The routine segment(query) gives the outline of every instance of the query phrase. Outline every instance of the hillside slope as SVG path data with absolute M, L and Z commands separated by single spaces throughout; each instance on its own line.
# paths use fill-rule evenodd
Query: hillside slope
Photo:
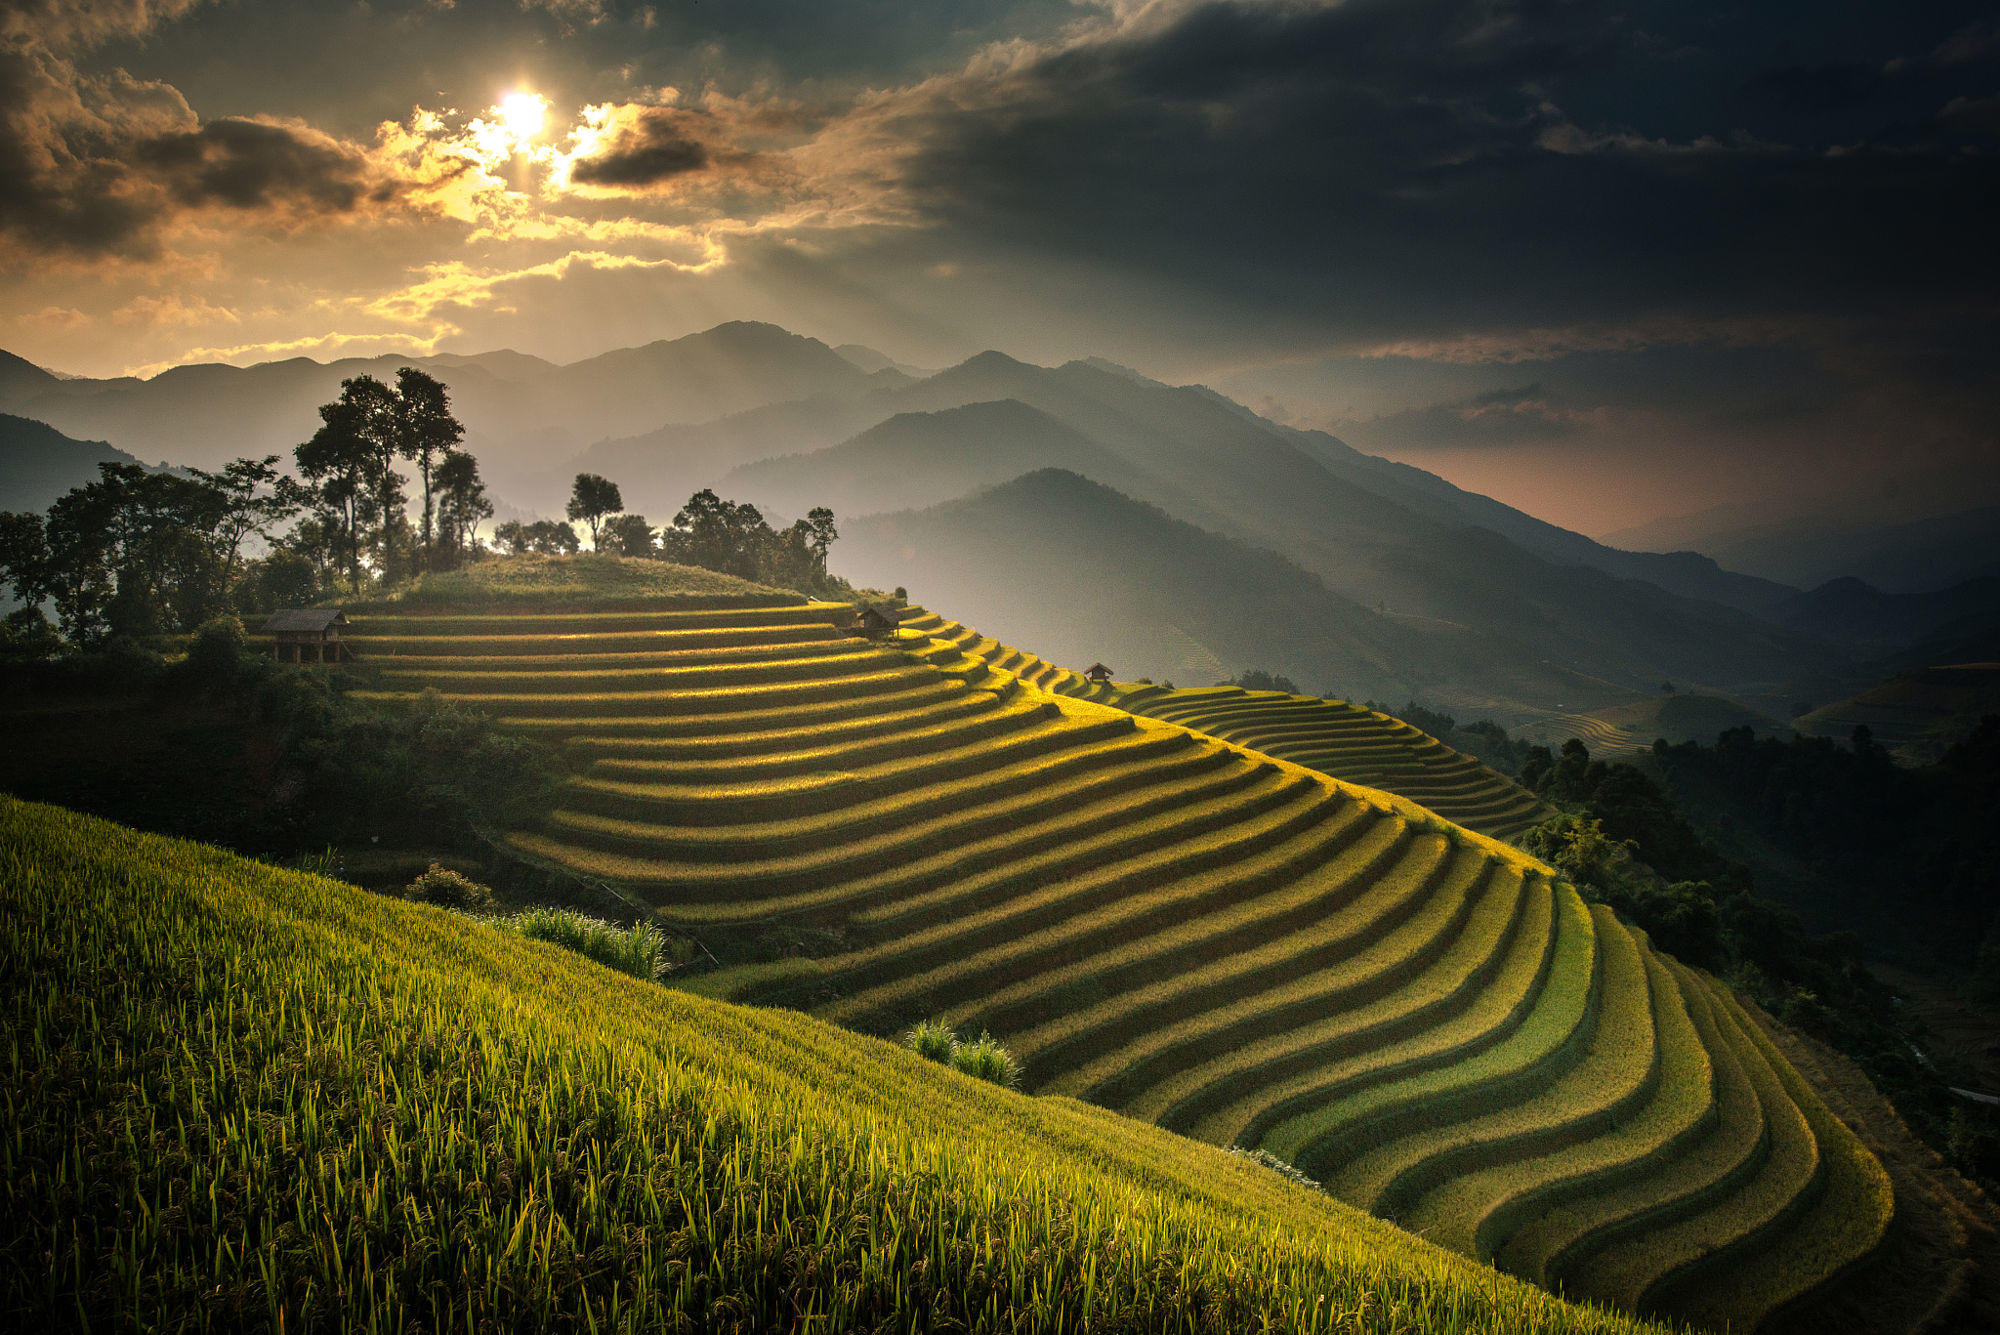
M 1220 1144 L 1261 1145 L 1323 1180 L 1341 1196 L 1452 1247 L 1570 1292 L 1747 1327 L 1873 1252 L 1893 1212 L 1881 1166 L 1771 1049 L 1724 989 L 1669 962 L 1534 861 L 1410 804 L 1171 723 L 1043 692 L 929 636 L 865 642 L 834 630 L 839 607 L 790 604 L 616 613 L 376 611 L 355 618 L 356 643 L 395 692 L 431 688 L 568 747 L 582 767 L 542 829 L 514 832 L 512 846 L 549 869 L 607 882 L 743 962 L 693 981 L 713 995 L 789 1004 L 864 1032 L 891 1033 L 926 1015 L 998 1036 L 1025 1061 L 1029 1084 Z
M 1067 470 L 1044 470 L 956 502 L 849 523 L 834 556 L 840 570 L 861 585 L 915 587 L 928 604 L 958 611 L 963 620 L 1064 663 L 1107 662 L 1126 680 L 1143 676 L 1205 686 L 1252 667 L 1281 672 L 1313 690 L 1344 698 L 1428 699 L 1448 703 L 1491 694 L 1549 704 L 1592 694 L 1618 699 L 1625 693 L 1559 662 L 1538 642 L 1477 632 L 1463 623 L 1391 614 L 1355 602 L 1285 557 L 1197 527 Z
M 1909 764 L 1933 763 L 1955 744 L 1970 736 L 1983 717 L 2000 714 L 2000 662 L 1943 665 L 1905 674 L 1856 695 L 1815 710 L 1793 721 L 1797 731 L 1805 735 L 1847 740 L 1857 727 L 1868 727 L 1875 741 Z
M 291 1329 L 843 1329 L 1635 1332 L 1639 1322 L 1576 1307 L 1476 1267 L 1244 1161 L 1067 1100 L 1027 1099 L 794 1013 L 746 1010 L 672 992 L 458 916 L 0 796 L 0 970 L 12 981 L 0 1006 L 12 1044 L 0 1197 L 0 1311 L 24 1325 Z
M 105 442 L 76 440 L 39 421 L 0 414 L 0 511 L 40 513 L 68 491 L 100 480 L 99 463 L 141 464 L 138 458 Z
M 758 473 L 780 495 L 773 473 L 789 475 L 781 493 L 805 502 L 807 476 L 838 477 L 831 460 L 815 464 L 811 450 L 833 448 L 895 416 L 917 414 L 900 427 L 906 453 L 941 460 L 970 457 L 952 409 L 1013 399 L 1121 460 L 1124 478 L 1105 477 L 1087 457 L 1048 462 L 1116 487 L 1190 525 L 1281 554 L 1351 601 L 1540 645 L 1539 657 L 1597 682 L 1591 694 L 1555 693 L 1539 703 L 1602 704 L 1667 677 L 1721 687 L 1786 681 L 1826 664 L 1828 647 L 1742 611 L 1792 591 L 1725 573 L 1702 558 L 1619 553 L 1420 472 L 1360 455 L 1329 437 L 1287 431 L 1210 390 L 1164 385 L 1116 368 L 1080 361 L 1049 369 L 990 351 L 903 388 L 764 407 L 710 424 L 676 426 L 591 447 L 583 466 L 633 481 L 636 507 L 663 515 L 698 485 L 719 485 L 730 469 L 775 456 L 793 456 Z M 1025 552 L 995 552 L 976 591 L 988 600 L 1024 577 Z M 988 621 L 985 628 L 1054 651 L 1031 627 Z M 991 474 L 960 468 L 961 493 L 992 479 Z M 897 507 L 864 503 L 856 514 Z
M 842 517 L 924 508 L 1046 468 L 1064 468 L 1124 492 L 1172 490 L 1049 415 L 1011 399 L 925 413 L 901 413 L 836 446 L 804 454 L 767 459 L 733 468 L 717 486 L 724 496 L 753 502 L 783 516 L 799 516 L 815 505 L 826 505 Z

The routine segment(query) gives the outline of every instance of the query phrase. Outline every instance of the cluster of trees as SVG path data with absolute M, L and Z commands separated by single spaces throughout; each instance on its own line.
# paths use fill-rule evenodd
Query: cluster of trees
M 1656 745 L 1651 760 L 1679 802 L 1746 851 L 1770 850 L 1775 856 L 1759 858 L 1759 874 L 1769 886 L 1815 906 L 1818 916 L 1869 934 L 1887 949 L 1976 970 L 1986 993 L 2000 998 L 2000 905 L 1993 896 L 1993 870 L 2000 854 L 2000 720 L 1989 719 L 1932 765 L 1898 766 L 1864 726 L 1845 744 L 1824 737 L 1758 738 L 1749 728 L 1726 730 L 1713 745 Z
M 314 573 L 299 562 L 245 561 L 244 544 L 253 536 L 272 542 L 281 526 L 309 504 L 308 490 L 277 471 L 278 455 L 258 460 L 239 460 L 218 471 L 152 472 L 135 465 L 103 463 L 99 480 L 60 496 L 46 514 L 0 513 L 0 573 L 23 606 L 6 618 L 6 647 L 17 653 L 47 646 L 54 636 L 39 607 L 53 605 L 65 637 L 82 644 L 119 634 L 136 636 L 189 628 L 231 608 L 234 595 L 246 589 L 256 593 L 310 591 Z
M 1514 738 L 1490 718 L 1462 724 L 1455 717 L 1423 706 L 1412 700 L 1399 709 L 1390 709 L 1371 700 L 1365 703 L 1367 708 L 1391 714 L 1412 724 L 1461 752 L 1472 756 L 1502 774 L 1518 777 L 1531 749 L 1528 743 Z
M 587 524 L 593 550 L 629 557 L 658 559 L 706 568 L 760 582 L 817 594 L 845 591 L 845 583 L 827 573 L 827 556 L 838 535 L 832 510 L 818 506 L 788 528 L 775 529 L 754 505 L 729 501 L 708 488 L 695 493 L 667 525 L 656 528 L 641 514 L 625 513 L 618 484 L 596 474 L 577 474 L 566 513 L 571 522 Z M 573 527 L 549 521 L 504 523 L 495 530 L 495 539 L 510 553 L 572 554 L 581 546 Z
M 586 525 L 592 550 L 691 564 L 809 592 L 840 592 L 846 586 L 826 572 L 827 553 L 837 535 L 832 512 L 821 506 L 787 529 L 775 529 L 754 506 L 726 501 L 708 489 L 694 494 L 667 526 L 656 529 L 642 515 L 625 513 L 618 485 L 588 472 L 576 477 L 565 522 L 549 519 L 500 523 L 489 550 L 479 529 L 495 512 L 442 382 L 407 366 L 390 383 L 365 375 L 345 380 L 337 400 L 320 407 L 321 427 L 294 451 L 295 476 L 281 471 L 279 455 L 235 461 L 219 471 L 152 471 L 134 465 L 104 464 L 99 479 L 60 498 L 46 514 L 0 514 L 0 574 L 22 606 L 0 623 L 0 658 L 43 659 L 61 646 L 189 631 L 220 615 L 311 603 L 337 590 L 396 584 L 422 571 L 450 569 L 497 551 L 572 555 L 582 548 L 576 525 Z M 43 615 L 52 606 L 61 633 Z
M 344 381 L 339 399 L 320 408 L 322 427 L 294 452 L 312 521 L 300 544 L 323 566 L 341 569 L 351 587 L 360 585 L 365 567 L 374 577 L 393 583 L 420 570 L 452 568 L 477 548 L 477 526 L 494 513 L 472 455 L 461 449 L 465 430 L 451 413 L 446 386 L 417 368 L 403 367 L 393 386 L 366 374 Z M 400 462 L 413 463 L 422 494 L 416 524 L 412 523 Z
M 0 574 L 21 604 L 0 630 L 0 653 L 13 657 L 43 657 L 57 641 L 40 608 L 53 607 L 63 638 L 77 645 L 193 629 L 219 615 L 310 602 L 332 589 L 402 579 L 419 570 L 448 568 L 478 552 L 478 526 L 493 513 L 474 458 L 462 449 L 463 427 L 451 416 L 447 387 L 415 368 L 402 368 L 393 386 L 366 375 L 344 381 L 339 399 L 319 409 L 323 426 L 293 452 L 297 477 L 279 471 L 280 455 L 234 461 L 221 470 L 152 471 L 135 465 L 102 464 L 99 480 L 60 496 L 46 514 L 0 514 Z M 399 463 L 413 463 L 423 496 L 413 523 Z M 245 554 L 254 539 L 263 554 Z
M 222 615 L 195 632 L 185 658 L 170 663 L 133 641 L 119 640 L 103 652 L 70 655 L 45 663 L 0 665 L 0 691 L 26 688 L 42 698 L 72 696 L 138 708 L 19 710 L 12 719 L 17 744 L 0 750 L 0 788 L 153 831 L 227 845 L 250 855 L 288 859 L 336 844 L 485 850 L 482 832 L 517 825 L 545 810 L 560 772 L 557 757 L 541 744 L 504 730 L 488 716 L 429 693 L 401 700 L 367 694 L 367 677 L 293 671 L 247 645 L 240 622 Z

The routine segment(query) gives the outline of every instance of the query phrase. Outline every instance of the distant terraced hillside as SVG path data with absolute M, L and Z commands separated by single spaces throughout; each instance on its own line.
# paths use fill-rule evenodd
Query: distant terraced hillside
M 832 932 L 836 954 L 742 965 L 695 980 L 717 996 L 798 1006 L 862 1032 L 891 1033 L 926 1015 L 995 1033 L 1024 1061 L 1034 1091 L 1076 1097 L 1219 1144 L 1261 1145 L 1306 1168 L 1342 1197 L 1461 1251 L 1571 1293 L 1742 1329 L 1799 1298 L 1877 1247 L 1892 1212 L 1887 1177 L 1721 986 L 1676 965 L 1527 857 L 1398 799 L 1344 787 L 1320 772 L 1172 723 L 1053 693 L 920 628 L 892 644 L 838 633 L 826 604 L 709 604 L 610 613 L 360 612 L 354 631 L 389 691 L 433 688 L 570 747 L 584 765 L 560 809 L 510 841 L 526 857 L 612 882 L 698 933 L 786 920 Z
M 2000 713 L 2000 662 L 1937 666 L 1902 675 L 1848 699 L 1814 710 L 1793 722 L 1800 733 L 1845 741 L 1858 726 L 1868 726 L 1876 741 L 1910 764 L 1934 763 L 1950 747 L 1970 735 L 1984 716 Z
M 1466 828 L 1506 840 L 1550 815 L 1545 804 L 1517 784 L 1405 722 L 1342 701 L 1229 687 L 1178 689 L 1142 684 L 1094 686 L 1074 672 L 979 635 L 975 630 L 915 608 L 905 627 L 947 644 L 1045 690 L 1109 704 L 1134 713 L 1171 721 L 1347 781 L 1396 793 Z

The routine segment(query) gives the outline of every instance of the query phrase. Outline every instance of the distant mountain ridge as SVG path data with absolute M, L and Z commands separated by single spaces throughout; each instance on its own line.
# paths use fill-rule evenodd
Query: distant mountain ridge
M 1869 516 L 1799 516 L 1773 522 L 1756 516 L 1754 508 L 1722 507 L 1713 512 L 1664 520 L 1606 537 L 1626 545 L 1649 547 L 1665 541 L 1685 543 L 1731 567 L 1808 589 L 1839 579 L 1858 579 L 1891 594 L 1928 594 L 1974 578 L 2000 575 L 2000 506 L 1987 505 L 1928 518 L 1892 520 Z
M 618 350 L 562 366 L 510 351 L 432 357 L 390 354 L 320 363 L 302 357 L 244 367 L 212 363 L 172 368 L 148 379 L 60 380 L 15 357 L 0 364 L 0 410 L 40 420 L 68 434 L 103 437 L 132 452 L 213 468 L 233 457 L 288 452 L 318 428 L 317 407 L 338 395 L 340 380 L 365 373 L 387 378 L 401 365 L 416 365 L 445 381 L 489 482 L 516 504 L 558 504 L 567 491 L 569 456 L 594 439 L 651 428 L 666 420 L 706 420 L 765 404 L 839 391 L 858 392 L 872 385 L 868 375 L 822 343 L 767 324 L 734 321 L 688 337 Z
M 1748 696 L 1782 694 L 1785 683 L 1840 657 L 1813 627 L 1775 624 L 1771 613 L 1799 591 L 1723 570 L 1703 557 L 1620 552 L 1404 465 L 1364 455 L 1327 434 L 1286 429 L 1204 386 L 1172 386 L 1098 358 L 1043 368 L 991 350 L 919 380 L 866 347 L 828 345 L 766 324 L 738 323 L 560 366 L 512 352 L 178 368 L 148 380 L 60 382 L 28 368 L 0 386 L 65 431 L 88 423 L 119 445 L 197 462 L 290 448 L 316 425 L 314 412 L 345 376 L 415 363 L 446 379 L 493 491 L 501 502 L 556 513 L 575 471 L 595 471 L 620 482 L 628 509 L 662 523 L 704 485 L 787 518 L 830 503 L 850 536 L 865 516 L 922 512 L 1052 468 L 1152 506 L 1206 539 L 1255 547 L 1314 577 L 1326 593 L 1395 627 L 1430 627 L 1393 673 L 1381 667 L 1394 656 L 1359 654 L 1386 681 L 1425 676 L 1429 657 L 1482 641 L 1509 644 L 1493 696 L 1562 709 L 1613 704 L 1655 688 L 1662 677 Z M 1000 584 L 1024 579 L 1028 558 L 1001 549 L 983 577 Z M 1466 688 L 1447 703 L 1477 708 L 1476 679 L 1453 664 L 1447 674 Z M 1034 637 L 984 610 L 976 619 L 1018 642 Z M 858 565 L 860 543 L 835 548 L 836 569 Z M 1223 660 L 1266 640 L 1208 645 Z M 1356 683 L 1328 681 L 1350 695 L 1368 694 Z M 1359 635 L 1363 622 L 1327 612 Z M 1209 584 L 1181 561 L 1182 579 Z
M 0 511 L 42 512 L 67 491 L 98 481 L 100 463 L 143 465 L 140 459 L 103 441 L 76 440 L 41 422 L 0 413 Z
M 1550 661 L 1538 646 L 1452 624 L 1386 615 L 1347 598 L 1284 556 L 1198 528 L 1161 509 L 1066 470 L 1050 468 L 926 509 L 874 516 L 846 524 L 838 552 L 841 569 L 857 582 L 885 587 L 900 583 L 942 605 L 947 599 L 1006 629 L 1007 639 L 1057 663 L 1081 666 L 1102 659 L 1126 679 L 1146 675 L 1202 686 L 1256 666 L 1291 676 L 1307 689 L 1378 699 L 1417 696 L 1454 702 L 1483 694 L 1534 697 L 1588 690 L 1590 678 Z

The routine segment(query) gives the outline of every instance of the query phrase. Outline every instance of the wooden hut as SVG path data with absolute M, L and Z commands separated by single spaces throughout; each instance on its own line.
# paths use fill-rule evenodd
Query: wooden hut
M 349 623 L 339 608 L 325 609 L 283 609 L 274 613 L 264 627 L 264 632 L 274 637 L 274 657 L 298 663 L 306 661 L 310 652 L 311 661 L 322 663 L 340 661 L 353 655 L 343 642 L 342 631 Z
M 1084 676 L 1091 684 L 1100 686 L 1109 685 L 1112 677 L 1112 670 L 1100 662 L 1094 664 L 1084 672 Z
M 853 629 L 871 639 L 877 639 L 896 634 L 903 613 L 901 609 L 886 603 L 861 603 L 856 606 Z

